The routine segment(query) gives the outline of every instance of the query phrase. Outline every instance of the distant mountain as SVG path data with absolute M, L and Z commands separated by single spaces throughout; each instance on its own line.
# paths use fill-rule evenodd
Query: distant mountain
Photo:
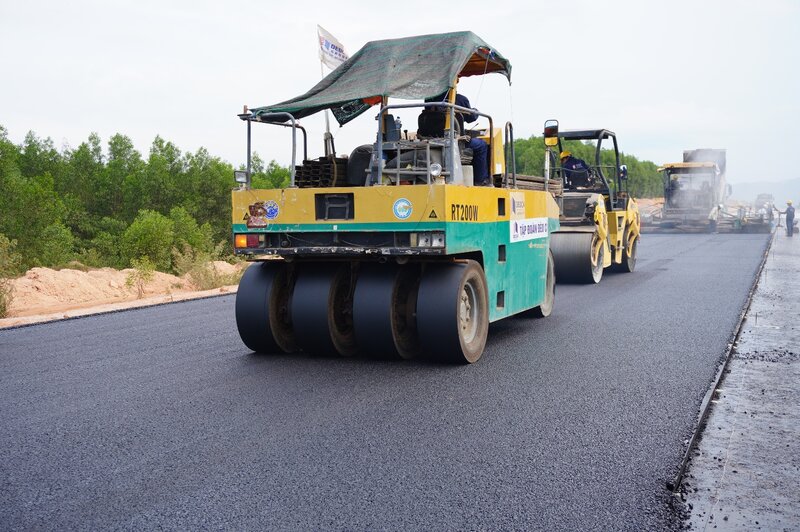
M 792 199 L 796 205 L 800 203 L 800 178 L 778 182 L 759 182 L 731 183 L 732 189 L 732 198 L 743 202 L 752 203 L 759 194 L 770 193 L 775 197 L 775 205 L 782 209 L 785 205 L 787 200 Z

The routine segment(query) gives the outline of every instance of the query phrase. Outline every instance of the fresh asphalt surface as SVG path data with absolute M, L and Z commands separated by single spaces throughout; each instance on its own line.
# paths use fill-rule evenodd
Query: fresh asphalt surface
M 679 525 L 664 483 L 675 474 L 702 400 L 734 329 L 767 242 L 767 235 L 644 235 L 636 273 L 608 275 L 596 286 L 557 286 L 555 313 L 545 320 L 511 319 L 492 325 L 484 357 L 473 366 L 253 354 L 238 340 L 233 313 L 233 295 L 0 331 L 0 529 L 128 528 L 206 529 L 604 529 L 655 530 Z

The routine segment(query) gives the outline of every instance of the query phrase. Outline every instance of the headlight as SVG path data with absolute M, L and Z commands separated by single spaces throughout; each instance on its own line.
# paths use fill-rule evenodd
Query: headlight
M 422 232 L 420 233 L 411 233 L 410 238 L 410 243 L 411 247 L 430 248 L 445 248 L 445 232 Z
M 442 169 L 442 168 L 441 164 L 437 163 L 431 163 L 429 169 L 430 167 L 430 172 L 433 177 L 437 177 L 441 175 Z

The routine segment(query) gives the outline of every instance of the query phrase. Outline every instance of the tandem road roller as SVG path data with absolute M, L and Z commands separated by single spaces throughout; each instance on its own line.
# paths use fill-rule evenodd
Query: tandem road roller
M 563 195 L 558 197 L 560 209 L 560 229 L 551 235 L 551 250 L 555 259 L 556 277 L 559 283 L 599 283 L 605 268 L 623 272 L 632 272 L 635 267 L 638 242 L 640 237 L 640 217 L 637 203 L 627 192 L 627 167 L 621 164 L 616 135 L 607 129 L 558 131 L 558 121 L 550 120 L 545 125 L 546 163 L 545 176 L 556 175 L 563 184 Z M 566 141 L 595 141 L 595 164 L 572 160 L 564 145 Z M 611 140 L 613 151 L 605 150 L 614 160 L 603 163 L 603 140 Z
M 489 323 L 519 313 L 541 318 L 550 314 L 554 303 L 555 265 L 550 250 L 550 234 L 559 228 L 559 212 L 549 180 L 516 175 L 511 156 L 507 170 L 505 149 L 513 144 L 513 128 L 510 122 L 498 127 L 490 116 L 455 104 L 458 78 L 497 72 L 510 79 L 510 62 L 470 31 L 370 42 L 307 93 L 279 104 L 244 111 L 239 117 L 246 122 L 248 137 L 248 169 L 235 173 L 239 188 L 232 192 L 233 235 L 236 254 L 255 262 L 244 272 L 236 299 L 236 321 L 241 338 L 252 351 L 270 353 L 301 351 L 310 353 L 410 358 L 420 354 L 447 361 L 470 363 L 477 361 L 484 351 Z M 378 105 L 376 142 L 356 148 L 347 158 L 336 156 L 330 135 L 326 135 L 326 156 L 296 164 L 297 132 L 306 133 L 297 120 L 328 109 L 342 126 L 374 105 Z M 250 166 L 251 129 L 256 123 L 290 127 L 293 141 L 292 181 L 287 189 L 252 189 Z M 474 164 L 472 146 L 488 148 L 488 169 L 495 186 L 473 186 Z M 403 131 L 393 113 L 413 109 L 419 115 L 417 132 Z M 461 114 L 480 116 L 481 129 L 465 131 Z M 417 102 L 390 102 L 390 98 Z

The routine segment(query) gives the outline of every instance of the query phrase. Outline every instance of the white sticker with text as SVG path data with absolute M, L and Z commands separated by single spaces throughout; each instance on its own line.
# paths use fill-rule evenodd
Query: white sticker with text
M 548 217 L 541 218 L 532 218 L 513 220 L 510 221 L 510 242 L 515 242 L 531 240 L 548 237 Z

